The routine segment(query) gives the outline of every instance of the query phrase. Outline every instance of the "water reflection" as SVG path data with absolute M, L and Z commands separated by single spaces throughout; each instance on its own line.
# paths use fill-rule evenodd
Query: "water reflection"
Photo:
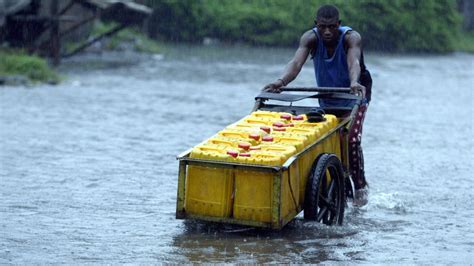
M 364 249 L 367 239 L 361 236 L 361 226 L 374 225 L 367 221 L 361 222 L 363 214 L 359 211 L 351 211 L 350 220 L 359 220 L 359 226 L 349 221 L 345 226 L 332 227 L 298 218 L 291 222 L 280 231 L 259 229 L 247 227 L 225 225 L 214 223 L 208 223 L 184 220 L 184 230 L 173 238 L 173 246 L 179 251 L 177 255 L 184 256 L 188 262 L 219 262 L 230 263 L 234 262 L 245 263 L 316 263 L 330 261 L 365 260 L 365 254 Z

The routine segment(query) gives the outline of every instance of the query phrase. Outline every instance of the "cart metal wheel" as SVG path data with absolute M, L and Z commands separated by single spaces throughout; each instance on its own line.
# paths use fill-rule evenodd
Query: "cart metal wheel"
M 335 154 L 322 154 L 315 161 L 312 167 L 306 188 L 305 194 L 304 211 L 304 218 L 307 219 L 323 223 L 327 225 L 342 225 L 345 205 L 345 187 L 344 176 L 341 163 Z

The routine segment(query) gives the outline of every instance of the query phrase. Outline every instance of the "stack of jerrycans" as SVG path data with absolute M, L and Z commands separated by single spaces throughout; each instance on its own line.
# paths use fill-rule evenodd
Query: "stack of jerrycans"
M 249 165 L 282 166 L 290 157 L 302 151 L 309 145 L 313 143 L 329 130 L 337 125 L 336 117 L 329 115 L 325 115 L 326 121 L 319 123 L 308 123 L 305 115 L 294 116 L 289 113 L 261 111 L 256 111 L 224 129 L 209 139 L 194 147 L 189 157 L 203 160 L 227 162 Z M 185 194 L 185 206 L 186 212 L 196 215 L 221 217 L 263 222 L 271 222 L 272 216 L 271 210 L 274 173 L 270 172 L 215 167 L 209 166 L 196 166 L 190 165 L 187 172 Z M 326 150 L 333 150 L 335 144 L 328 140 L 305 154 L 282 175 L 281 210 L 283 216 L 297 209 L 304 199 L 304 188 L 314 157 Z

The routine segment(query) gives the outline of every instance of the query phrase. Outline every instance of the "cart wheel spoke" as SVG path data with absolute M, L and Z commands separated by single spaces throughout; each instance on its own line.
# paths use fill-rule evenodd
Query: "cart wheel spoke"
M 336 180 L 332 179 L 329 186 L 328 193 L 327 192 L 328 199 L 331 199 L 335 188 L 335 181 Z
M 322 222 L 320 221 L 324 219 L 322 218 L 327 218 L 327 209 L 328 211 L 327 207 L 323 207 L 318 214 L 317 221 L 320 222 Z
M 319 197 L 320 204 L 320 208 L 325 208 L 323 207 L 330 208 L 328 209 L 332 212 L 336 212 L 336 205 L 337 205 L 335 201 L 333 202 L 329 199 L 322 196 Z
M 324 204 L 324 206 L 326 206 L 330 205 L 330 203 L 329 199 L 326 198 L 322 195 L 320 195 L 319 200 L 320 200 L 320 204 Z

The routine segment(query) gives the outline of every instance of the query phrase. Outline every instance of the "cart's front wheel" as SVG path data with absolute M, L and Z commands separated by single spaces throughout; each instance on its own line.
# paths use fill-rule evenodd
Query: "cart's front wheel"
M 321 154 L 314 163 L 306 186 L 304 208 L 304 218 L 330 225 L 335 224 L 342 225 L 344 213 L 345 201 L 345 186 L 342 165 L 336 155 L 332 154 Z

